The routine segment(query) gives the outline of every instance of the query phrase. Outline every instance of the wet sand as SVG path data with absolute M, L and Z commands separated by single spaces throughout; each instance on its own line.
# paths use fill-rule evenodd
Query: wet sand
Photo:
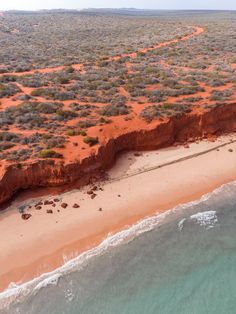
M 190 144 L 189 149 L 182 146 L 156 151 L 137 153 L 133 152 L 122 154 L 109 173 L 110 181 L 98 183 L 94 199 L 87 192 L 91 190 L 91 186 L 78 190 L 71 191 L 57 196 L 50 196 L 38 199 L 29 199 L 22 204 L 33 206 L 27 212 L 33 216 L 28 220 L 22 220 L 17 209 L 21 204 L 16 200 L 6 212 L 0 214 L 0 226 L 2 235 L 0 241 L 1 252 L 0 259 L 0 290 L 4 289 L 12 282 L 22 283 L 62 265 L 65 261 L 74 257 L 80 253 L 97 245 L 109 234 L 119 231 L 143 218 L 169 209 L 179 204 L 188 202 L 199 198 L 204 194 L 210 192 L 221 185 L 236 179 L 236 143 L 230 141 L 236 141 L 236 135 L 220 137 L 216 142 L 203 141 L 199 143 Z M 59 202 L 54 202 L 55 206 L 49 205 L 43 205 L 41 210 L 36 210 L 34 206 L 39 200 L 50 200 L 59 198 Z M 61 203 L 69 204 L 66 208 L 61 208 Z M 80 208 L 73 208 L 73 204 L 78 204 Z M 45 211 L 52 210 L 52 214 Z

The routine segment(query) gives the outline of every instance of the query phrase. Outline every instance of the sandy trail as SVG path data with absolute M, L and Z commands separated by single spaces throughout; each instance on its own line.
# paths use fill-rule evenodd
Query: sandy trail
M 197 36 L 204 32 L 204 30 L 202 27 L 194 26 L 194 31 L 190 34 L 181 37 L 177 39 L 168 40 L 168 41 L 149 47 L 142 49 L 140 49 L 135 52 L 109 57 L 106 59 L 110 62 L 119 60 L 124 57 L 136 58 L 138 53 L 143 53 L 154 50 L 173 44 L 183 41 L 185 41 L 195 36 Z M 19 76 L 23 76 L 28 74 L 43 73 L 49 73 L 63 70 L 66 66 L 60 66 L 56 67 L 46 68 L 41 69 L 37 69 L 29 71 L 21 72 L 12 72 L 8 73 L 8 72 L 2 74 L 12 75 Z M 78 70 L 82 70 L 84 66 L 84 64 L 80 63 L 78 64 L 74 64 L 70 65 L 75 69 Z M 129 67 L 129 62 L 127 65 L 128 69 Z

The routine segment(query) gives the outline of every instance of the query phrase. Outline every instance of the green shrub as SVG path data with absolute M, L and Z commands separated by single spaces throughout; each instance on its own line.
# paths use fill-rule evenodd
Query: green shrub
M 42 90 L 34 90 L 31 92 L 31 96 L 36 97 L 43 95 L 42 94 Z
M 70 129 L 71 130 L 67 130 L 66 134 L 69 136 L 75 136 L 76 134 L 76 132 L 74 130 Z
M 85 136 L 87 135 L 86 131 L 78 129 L 71 129 L 67 130 L 66 134 L 69 136 L 76 136 L 78 135 Z
M 88 137 L 85 137 L 83 141 L 85 141 L 83 142 L 89 145 L 89 146 L 93 146 L 97 144 L 98 144 L 98 138 L 96 137 L 97 138 L 93 137 L 86 136 Z
M 128 106 L 124 104 L 111 104 L 104 107 L 100 110 L 99 111 L 100 114 L 104 116 L 113 116 L 126 115 L 130 113 L 130 110 Z
M 42 158 L 62 158 L 63 156 L 61 154 L 54 151 L 50 149 L 44 149 L 39 152 L 39 157 Z
M 71 66 L 69 66 L 65 68 L 65 72 L 68 73 L 73 73 L 75 71 L 73 67 Z
M 59 83 L 62 84 L 67 84 L 71 81 L 67 78 L 65 77 L 59 77 L 58 80 Z
M 82 130 L 80 130 L 79 133 L 81 136 L 86 136 L 87 135 L 86 131 Z

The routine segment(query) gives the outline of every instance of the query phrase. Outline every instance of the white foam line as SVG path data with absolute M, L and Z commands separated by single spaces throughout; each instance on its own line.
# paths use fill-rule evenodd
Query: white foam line
M 184 218 L 180 221 L 179 221 L 178 225 L 178 229 L 181 231 L 182 231 L 184 226 L 184 222 L 186 221 L 186 218 Z
M 204 195 L 198 200 L 176 206 L 176 207 L 160 214 L 158 212 L 156 215 L 144 219 L 131 226 L 126 229 L 115 234 L 110 235 L 96 247 L 91 249 L 68 261 L 65 264 L 51 272 L 45 273 L 38 277 L 28 282 L 18 285 L 14 283 L 10 284 L 6 290 L 0 293 L 0 310 L 8 308 L 11 303 L 16 302 L 21 302 L 24 298 L 30 294 L 36 294 L 41 289 L 49 285 L 57 285 L 60 278 L 64 275 L 68 274 L 85 266 L 93 257 L 102 255 L 109 249 L 131 241 L 137 236 L 153 229 L 168 216 L 176 212 L 193 206 L 206 201 L 213 196 L 220 193 L 225 187 L 229 186 L 236 185 L 236 181 L 223 185 L 212 192 Z

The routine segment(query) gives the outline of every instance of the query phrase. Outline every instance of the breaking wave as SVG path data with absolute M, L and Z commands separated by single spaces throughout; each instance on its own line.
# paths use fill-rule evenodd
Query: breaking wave
M 198 200 L 184 204 L 179 205 L 163 213 L 158 213 L 152 217 L 148 217 L 125 229 L 115 234 L 109 234 L 107 238 L 102 241 L 98 246 L 89 250 L 70 260 L 65 262 L 65 264 L 51 272 L 45 273 L 38 277 L 28 282 L 18 285 L 13 283 L 4 291 L 0 293 L 0 310 L 7 309 L 13 303 L 21 303 L 27 296 L 37 294 L 38 291 L 50 285 L 57 285 L 61 277 L 74 271 L 83 269 L 93 257 L 104 255 L 104 253 L 113 248 L 122 244 L 128 243 L 138 236 L 144 233 L 152 230 L 163 222 L 166 218 L 171 217 L 175 214 L 207 201 L 214 196 L 219 194 L 223 191 L 225 192 L 230 191 L 230 187 L 236 186 L 236 181 L 224 185 L 210 193 L 203 196 Z M 218 219 L 215 211 L 204 211 L 190 216 L 179 221 L 178 226 L 179 230 L 183 230 L 185 222 L 189 219 L 207 228 L 213 227 L 218 221 Z

